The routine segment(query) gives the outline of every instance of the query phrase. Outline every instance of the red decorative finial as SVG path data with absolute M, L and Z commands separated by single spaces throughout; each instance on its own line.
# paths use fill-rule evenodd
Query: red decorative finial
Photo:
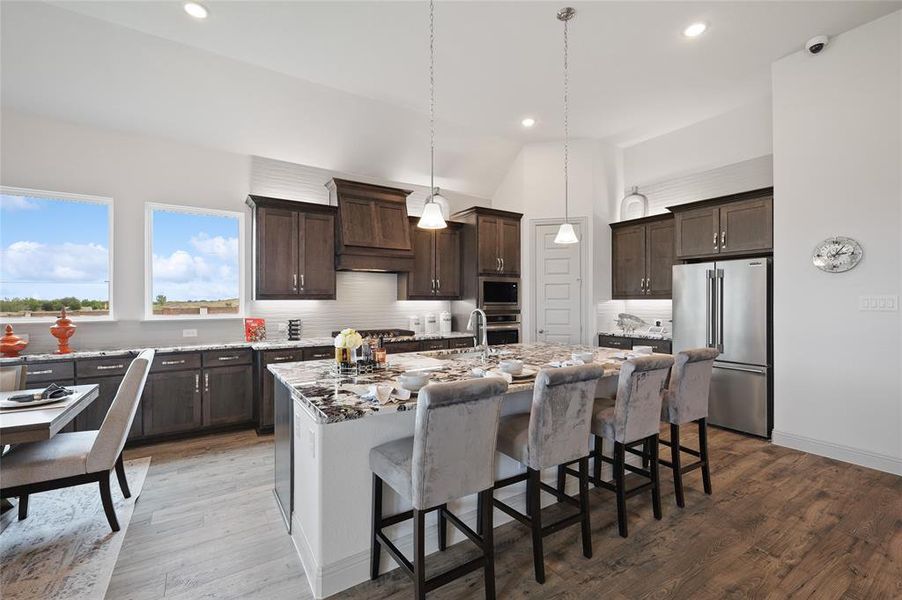
M 0 353 L 5 357 L 15 357 L 19 356 L 20 351 L 26 347 L 28 342 L 24 341 L 18 336 L 14 334 L 13 327 L 10 325 L 6 325 L 5 334 L 0 340 Z
M 51 334 L 59 340 L 59 346 L 56 354 L 65 354 L 73 352 L 69 346 L 69 339 L 75 334 L 77 325 L 72 324 L 71 320 L 67 317 L 66 308 L 63 306 L 60 317 L 56 321 L 56 325 L 50 328 Z

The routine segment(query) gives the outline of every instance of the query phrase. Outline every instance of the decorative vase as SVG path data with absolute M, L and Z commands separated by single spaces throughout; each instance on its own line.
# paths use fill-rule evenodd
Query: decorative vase
M 6 326 L 5 335 L 0 340 L 0 353 L 5 357 L 18 357 L 20 352 L 26 347 L 28 343 L 18 336 L 14 334 L 13 328 L 10 324 Z
M 77 326 L 73 324 L 71 320 L 67 317 L 65 306 L 61 311 L 61 315 L 56 321 L 56 325 L 50 328 L 50 333 L 58 339 L 58 347 L 57 354 L 65 354 L 73 352 L 69 346 L 69 339 L 75 334 Z

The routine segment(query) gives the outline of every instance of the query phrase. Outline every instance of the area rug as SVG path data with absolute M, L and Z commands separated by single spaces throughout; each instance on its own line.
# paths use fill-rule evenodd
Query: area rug
M 15 508 L 2 515 L 5 527 L 0 534 L 0 595 L 4 600 L 59 599 L 73 600 L 102 599 L 105 594 L 133 513 L 135 502 L 141 492 L 151 461 L 150 457 L 124 462 L 132 497 L 126 500 L 122 495 L 116 477 L 112 475 L 111 485 L 120 531 L 113 534 L 104 515 L 97 483 L 32 495 L 29 500 L 29 515 L 24 521 L 18 521 Z

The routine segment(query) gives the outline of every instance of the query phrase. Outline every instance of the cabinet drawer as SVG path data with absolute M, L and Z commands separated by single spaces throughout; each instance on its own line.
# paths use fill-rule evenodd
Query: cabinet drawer
M 421 351 L 427 351 L 449 349 L 448 340 L 444 339 L 438 340 L 425 340 L 421 341 Z
M 452 349 L 465 348 L 473 348 L 475 344 L 474 343 L 474 337 L 461 337 L 459 338 L 450 338 L 448 341 L 448 347 Z
M 123 375 L 127 370 L 133 358 L 130 356 L 122 356 L 117 358 L 81 359 L 77 360 L 75 364 L 76 372 L 78 378 L 118 375 Z
M 226 349 L 218 350 L 206 351 L 202 353 L 202 361 L 204 367 L 212 367 L 232 365 L 251 364 L 252 360 L 252 349 Z
M 384 345 L 388 354 L 412 352 L 420 351 L 421 347 L 421 343 L 417 341 L 412 341 L 410 342 L 386 342 Z
M 264 352 L 262 360 L 264 365 L 275 364 L 289 362 L 299 362 L 304 360 L 304 353 L 302 349 L 289 349 L 291 350 L 268 351 Z
M 199 369 L 201 366 L 201 354 L 194 352 L 179 353 L 165 354 L 155 356 L 150 372 L 153 373 L 158 372 L 173 371 L 189 369 Z
M 27 377 L 26 384 L 45 382 L 58 382 L 63 379 L 70 380 L 74 378 L 74 361 L 59 361 L 54 362 L 31 364 L 26 364 Z
M 303 351 L 303 360 L 309 361 L 314 360 L 335 359 L 335 351 L 334 347 L 328 346 L 317 347 L 305 348 Z
M 599 346 L 602 347 L 631 350 L 633 345 L 633 341 L 631 338 L 615 336 L 611 336 L 599 335 Z

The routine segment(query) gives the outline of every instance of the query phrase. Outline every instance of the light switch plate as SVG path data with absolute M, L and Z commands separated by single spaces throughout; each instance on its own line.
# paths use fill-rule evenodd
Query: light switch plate
M 197 337 L 198 333 L 197 334 L 197 329 L 183 329 L 182 332 L 182 336 L 186 338 L 192 338 Z
M 859 296 L 859 310 L 871 312 L 894 312 L 898 311 L 899 302 L 898 301 L 898 296 L 894 295 L 873 295 L 869 296 Z

